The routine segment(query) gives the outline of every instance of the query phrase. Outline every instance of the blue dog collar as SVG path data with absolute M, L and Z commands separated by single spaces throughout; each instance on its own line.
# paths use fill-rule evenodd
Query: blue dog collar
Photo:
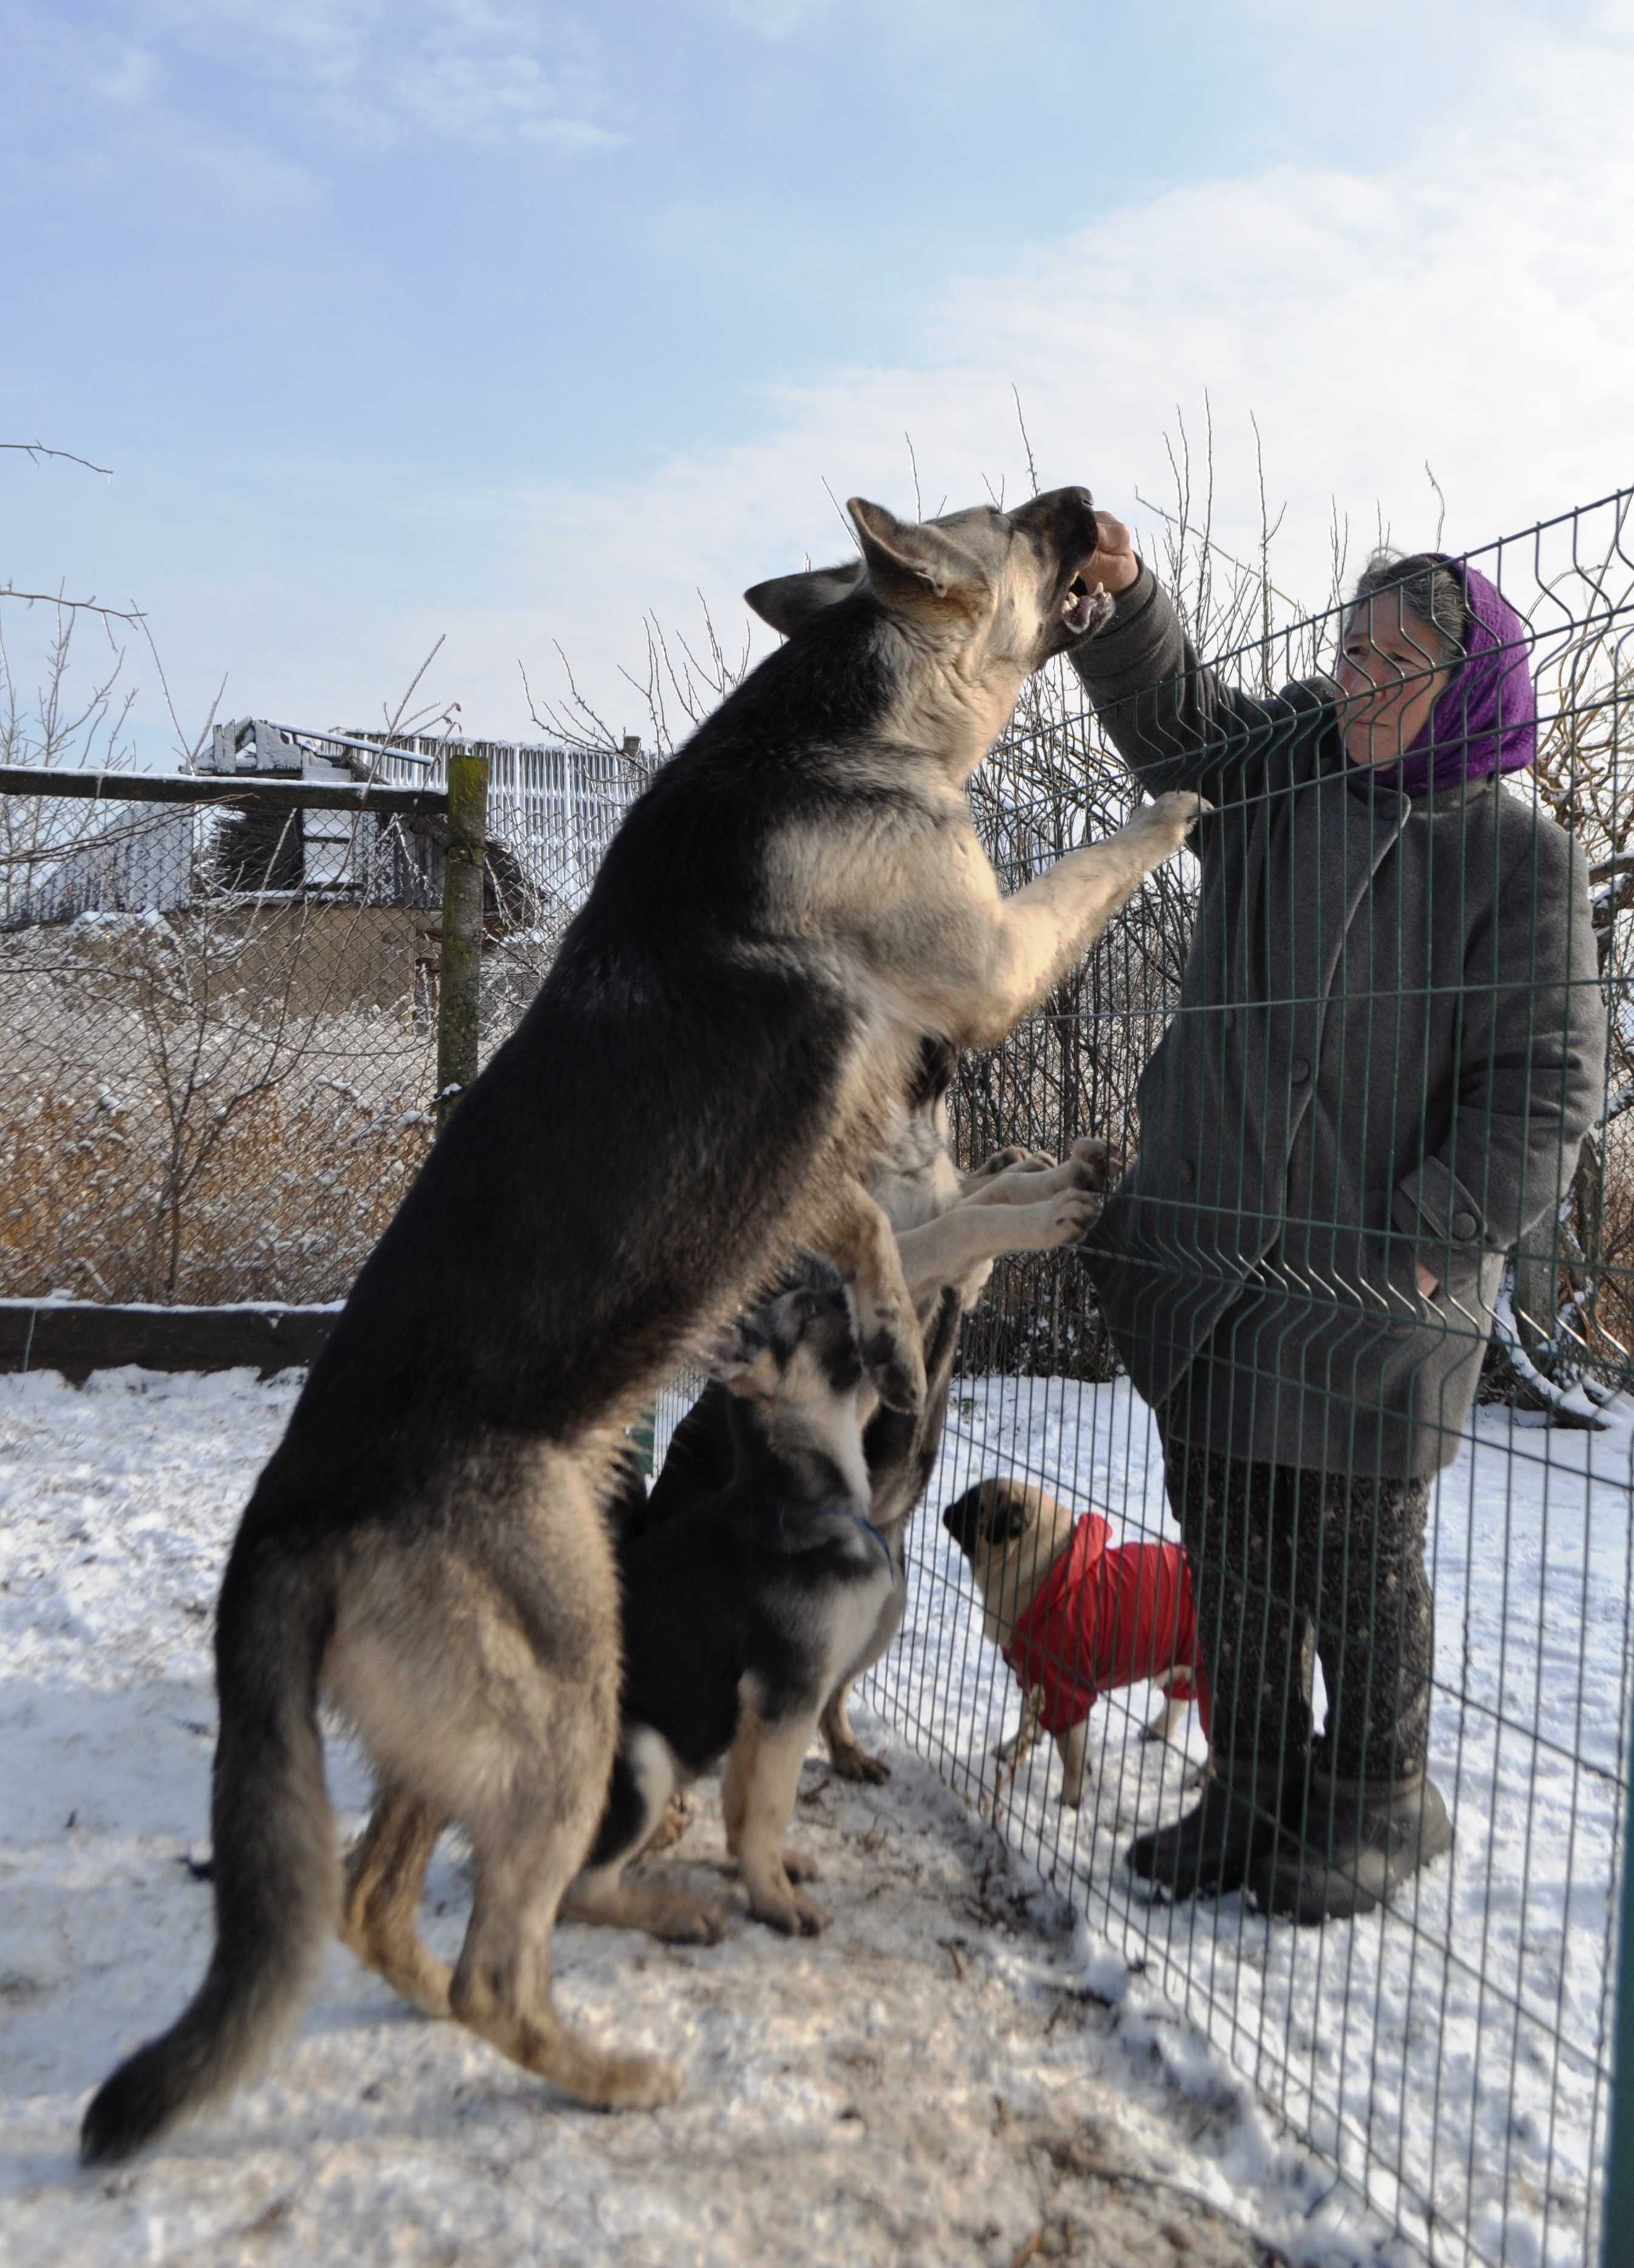
M 849 1521 L 877 1546 L 884 1560 L 894 1571 L 895 1562 L 887 1539 L 870 1519 L 854 1511 L 847 1503 L 816 1506 L 802 1512 L 800 1516 L 806 1519 L 837 1517 Z M 814 1548 L 790 1543 L 786 1526 L 791 1508 L 780 1503 L 773 1506 L 780 1548 L 791 1553 L 805 1548 Z

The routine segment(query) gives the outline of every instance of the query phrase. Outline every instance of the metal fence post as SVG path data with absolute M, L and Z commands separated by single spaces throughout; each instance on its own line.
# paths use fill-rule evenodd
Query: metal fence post
M 440 1129 L 477 1071 L 485 843 L 489 765 L 485 756 L 451 753 L 447 761 L 447 815 L 438 1006 L 438 1121 Z
M 1634 1777 L 1632 1773 L 1625 1803 L 1620 1942 L 1614 2036 L 1614 2073 L 1601 2232 L 1603 2268 L 1625 2268 L 1634 2242 Z M 1634 1722 L 1631 1719 L 1626 1757 L 1634 1764 Z

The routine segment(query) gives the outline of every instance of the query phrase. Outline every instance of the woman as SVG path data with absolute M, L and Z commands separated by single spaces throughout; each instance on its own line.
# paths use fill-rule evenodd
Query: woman
M 1199 662 L 1122 525 L 1102 515 L 1095 577 L 1117 600 L 1113 623 L 1073 658 L 1107 733 L 1147 789 L 1199 788 L 1216 807 L 1195 831 L 1202 887 L 1177 1015 L 1139 1083 L 1140 1153 L 1095 1231 L 1095 1269 L 1105 1314 L 1135 1385 L 1157 1412 L 1170 1498 L 1194 1565 L 1202 1646 L 1214 1695 L 1210 1776 L 1192 1813 L 1133 1844 L 1128 1863 L 1175 1897 L 1246 1888 L 1262 1909 L 1307 1922 L 1370 1910 L 1453 1839 L 1445 1804 L 1425 1773 L 1434 1631 L 1423 1538 L 1431 1476 L 1458 1454 L 1508 1249 L 1531 1233 L 1551 1239 L 1564 1153 L 1592 1123 L 1606 1036 L 1582 857 L 1565 835 L 1499 779 L 1534 761 L 1535 706 L 1521 621 L 1483 576 L 1437 554 L 1372 563 L 1345 618 L 1337 674 L 1260 699 L 1229 689 Z M 1329 1698 L 1325 1734 L 1313 1741 L 1309 1679 L 1312 1638 Z

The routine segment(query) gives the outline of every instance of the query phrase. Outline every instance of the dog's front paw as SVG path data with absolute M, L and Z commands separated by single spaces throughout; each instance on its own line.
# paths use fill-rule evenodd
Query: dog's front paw
M 916 1335 L 904 1332 L 893 1319 L 883 1322 L 861 1346 L 861 1357 L 884 1406 L 904 1415 L 917 1416 L 923 1407 L 928 1388 L 922 1350 Z
M 1098 1218 L 1102 1208 L 1099 1194 L 1083 1190 L 1064 1192 L 1053 1207 L 1057 1245 L 1078 1241 Z
M 991 1154 L 966 1178 L 967 1184 L 991 1178 L 1016 1170 L 1032 1171 L 1045 1170 L 1054 1166 L 1056 1161 L 1045 1152 L 1011 1145 Z
M 1078 1186 L 1103 1192 L 1126 1171 L 1128 1160 L 1125 1153 L 1114 1148 L 1104 1137 L 1082 1136 L 1076 1138 L 1069 1146 L 1068 1155 L 1078 1168 Z
M 1167 837 L 1177 849 L 1185 840 L 1196 819 L 1214 808 L 1204 798 L 1192 791 L 1173 791 L 1157 796 L 1150 806 L 1136 814 L 1135 825 L 1142 820 L 1149 820 L 1153 831 Z
M 1099 1215 L 1102 1203 L 1098 1194 L 1068 1188 L 1043 1203 L 1011 1208 L 1004 1225 L 1008 1249 L 1046 1251 L 1079 1241 Z

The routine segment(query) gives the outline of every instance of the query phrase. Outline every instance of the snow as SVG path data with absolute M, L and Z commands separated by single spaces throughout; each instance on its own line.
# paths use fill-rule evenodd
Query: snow
M 457 2028 L 425 2023 L 336 1946 L 298 2035 L 262 2083 L 112 2176 L 82 2176 L 71 2158 L 79 2110 L 116 2056 L 171 2019 L 201 1973 L 210 1940 L 210 1896 L 185 1863 L 203 1848 L 213 1720 L 209 1615 L 236 1514 L 299 1383 L 117 1371 L 73 1390 L 51 1374 L 0 1378 L 0 1722 L 10 1766 L 0 1791 L 0 2262 L 578 2263 L 1003 2264 L 1022 2257 L 1241 2264 L 1261 2257 L 1246 2232 L 1315 2268 L 1414 2257 L 1275 2117 L 1256 2087 L 1345 2158 L 1387 2213 L 1416 2210 L 1379 2172 L 1387 2163 L 1448 2214 L 1434 2257 L 1461 2260 L 1460 2220 L 1488 2258 L 1580 2260 L 1604 2051 L 1611 1847 L 1628 1650 L 1629 1420 L 1601 1434 L 1519 1434 L 1486 1411 L 1440 1492 L 1435 1543 L 1441 1656 L 1434 1764 L 1458 1815 L 1456 1858 L 1390 1918 L 1308 1935 L 1268 1927 L 1243 1907 L 1146 1908 L 1130 1895 L 1118 1856 L 1133 1827 L 1181 1800 L 1179 1761 L 1129 1739 L 1148 1696 L 1103 1708 L 1096 1781 L 1076 1822 L 1055 1804 L 1054 1750 L 1035 1750 L 1000 1810 L 1009 1855 L 972 1809 L 1020 1700 L 980 1627 L 934 1508 L 972 1471 L 1024 1466 L 1108 1507 L 1129 1533 L 1162 1527 L 1160 1476 L 1142 1408 L 1125 1389 L 1012 1381 L 965 1381 L 941 1482 L 920 1528 L 908 1625 L 857 1721 L 894 1767 L 886 1787 L 850 1789 L 808 1762 L 795 1834 L 820 1862 L 831 1932 L 795 1946 L 736 1916 L 721 1947 L 670 1949 L 632 1933 L 564 1926 L 555 1945 L 561 2003 L 596 2038 L 678 2058 L 688 2091 L 674 2111 L 603 2119 L 567 2106 Z M 469 1889 L 459 1851 L 445 1845 L 432 1872 L 426 1930 L 440 1951 L 456 1948 Z M 713 1794 L 672 1864 L 692 1888 L 730 1901 Z M 348 1830 L 367 1799 L 359 1759 L 331 1743 L 331 1788 Z
M 1388 2215 L 1416 2233 L 1437 2261 L 1580 2264 L 1603 2151 L 1615 1977 L 1613 1915 L 1629 1691 L 1631 1413 L 1616 1403 L 1604 1432 L 1552 1432 L 1498 1409 L 1477 1409 L 1460 1458 L 1442 1475 L 1431 1524 L 1438 1639 L 1431 1768 L 1455 1816 L 1457 1845 L 1390 1913 L 1307 1933 L 1266 1922 L 1240 1897 L 1177 1907 L 1148 1903 L 1120 1862 L 1130 1835 L 1184 1806 L 1183 1759 L 1134 1739 L 1154 1699 L 1145 1687 L 1102 1705 L 1098 1777 L 1076 1817 L 1058 1806 L 1059 1764 L 1047 1742 L 1031 1750 L 1000 1808 L 1001 1830 L 1083 1914 L 1101 1951 L 1143 1965 L 1142 1986 L 1185 2007 L 1220 2052 Z M 931 1501 L 943 1502 L 986 1472 L 1021 1472 L 1077 1502 L 1096 1502 L 1128 1536 L 1175 1535 L 1163 1498 L 1161 1457 L 1146 1410 L 1128 1387 L 996 1378 L 964 1384 Z M 933 1521 L 920 1525 L 905 1635 L 870 1686 L 876 1705 L 905 1738 L 972 1796 L 994 1783 L 993 1746 L 1021 1721 L 1021 1695 L 980 1632 L 962 1557 Z

